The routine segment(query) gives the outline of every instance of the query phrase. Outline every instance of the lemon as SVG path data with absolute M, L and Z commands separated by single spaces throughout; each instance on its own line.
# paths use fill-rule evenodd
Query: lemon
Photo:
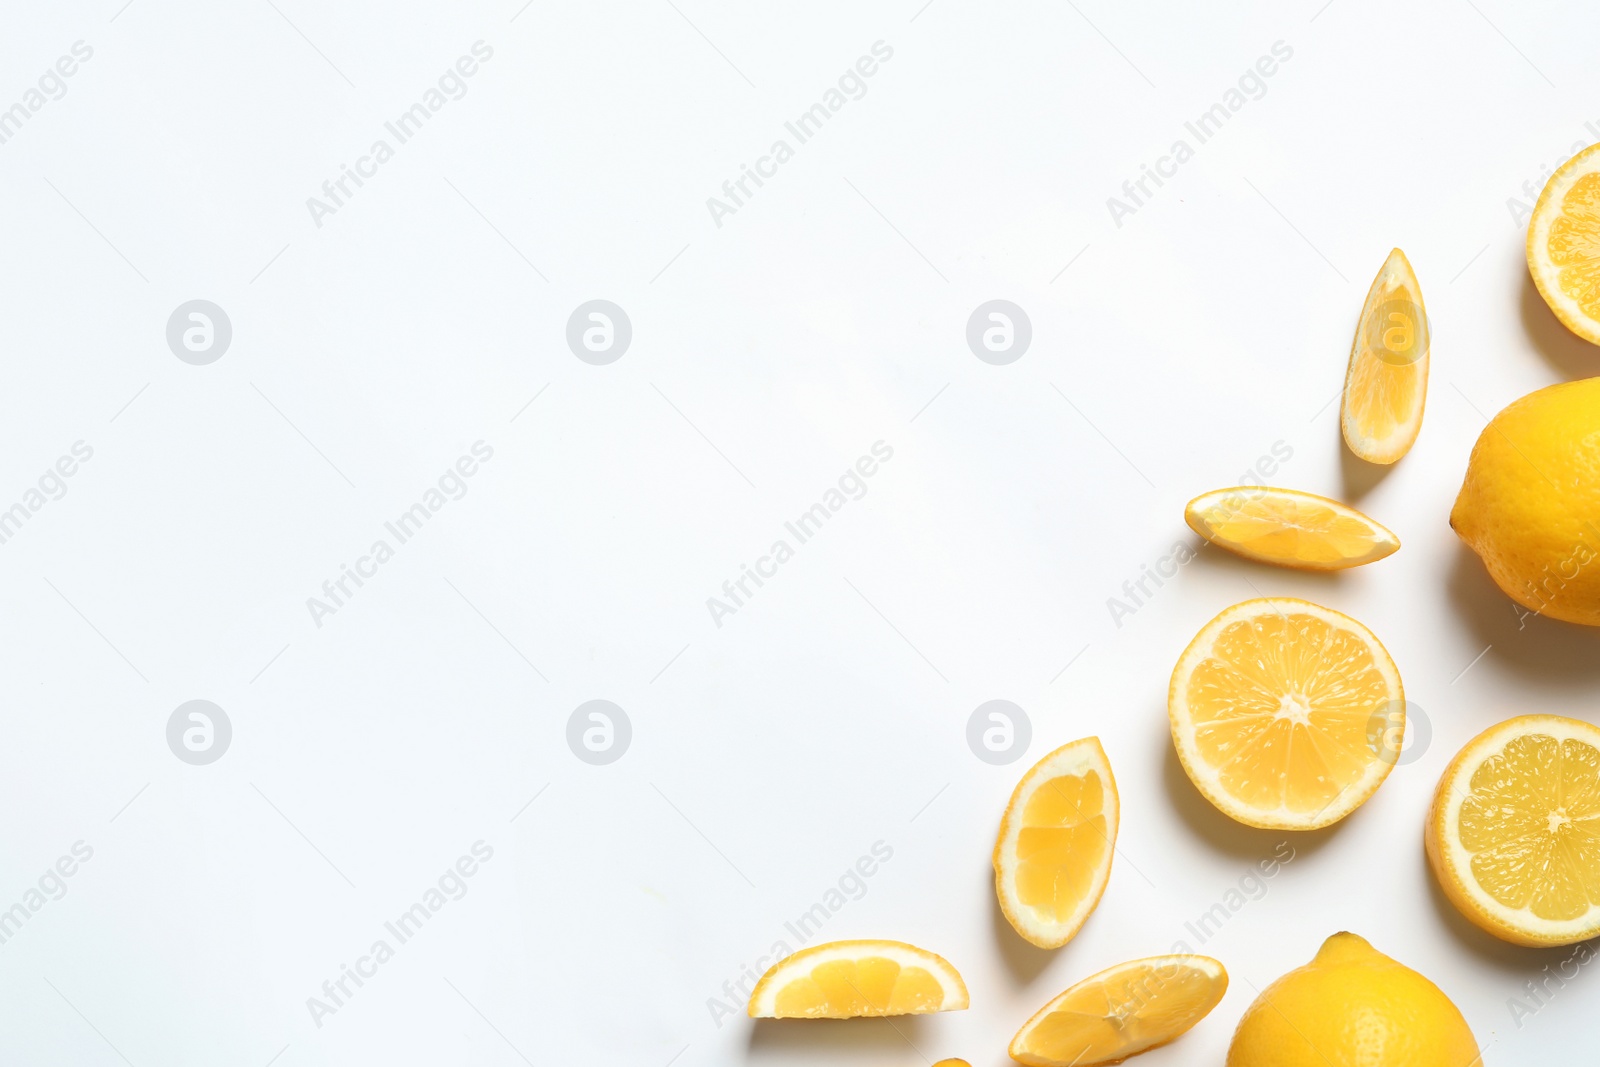
M 1100 900 L 1109 879 L 1119 819 L 1119 797 L 1109 763 L 1098 738 L 1090 737 L 1069 743 L 1045 756 L 1021 778 L 1003 814 L 993 857 L 998 901 L 1003 914 L 1022 937 L 1040 948 L 1059 948 L 1076 934 Z
M 1199 1022 L 1221 1001 L 1229 982 L 1224 965 L 1208 956 L 1172 955 L 1135 960 L 1111 967 L 1077 983 L 1045 1005 L 1017 1032 L 1008 1049 L 1012 1059 L 1029 1067 L 1083 1067 L 1119 1063 L 1129 1057 L 1175 1040 Z
M 854 940 L 823 943 L 786 956 L 766 972 L 752 991 L 746 1012 L 753 1018 L 848 1018 L 930 1013 L 968 1008 L 969 994 L 960 974 L 941 956 L 907 943 L 882 940 Z
M 1352 346 L 1342 398 L 1341 429 L 1348 448 L 1361 459 L 1378 464 L 1392 464 L 1407 454 L 1420 430 L 1425 405 L 1430 355 L 1430 332 L 1420 285 L 1403 251 L 1394 248 L 1369 287 Z
M 1561 322 L 1580 337 L 1600 345 L 1600 145 L 1592 145 L 1571 158 L 1548 179 L 1530 218 L 1526 248 L 1528 266 L 1538 291 Z
M 1469 920 L 1492 935 L 1523 946 L 1570 945 L 1600 934 L 1600 728 L 1579 720 L 1551 715 L 1528 715 L 1501 722 L 1467 744 L 1446 769 L 1436 790 L 1424 835 L 1429 862 L 1447 897 Z
M 1352 812 L 1378 789 L 1397 761 L 1397 753 L 1378 737 L 1397 727 L 1403 733 L 1406 703 L 1396 664 L 1372 632 L 1351 617 L 1315 604 L 1292 598 L 1262 598 L 1237 604 L 1218 615 L 1197 634 L 1175 667 L 1169 690 L 1169 714 L 1175 747 L 1183 767 L 1200 792 L 1220 810 L 1241 823 L 1262 828 L 1309 830 L 1329 825 Z
M 1481 1067 L 1481 1058 L 1476 1040 L 1458 1009 L 1432 981 L 1381 953 L 1358 935 L 1341 931 L 1326 940 L 1312 962 L 1288 973 L 1266 988 L 1242 1017 L 1225 1060 L 1228 1067 Z
M 1462 540 L 1481 557 L 1493 579 L 1507 595 L 1531 612 L 1586 625 L 1600 624 L 1600 430 L 1600 377 L 1546 387 L 1515 401 L 1492 419 L 1472 449 L 1466 476 L 1449 521 Z
M 1396 535 L 1361 512 L 1335 500 L 1295 490 L 1266 487 L 1239 486 L 1210 492 L 1193 499 L 1185 509 L 1185 521 L 1194 531 L 1213 544 L 1248 559 L 1296 569 L 1326 571 L 1360 566 L 1389 556 L 1401 547 Z

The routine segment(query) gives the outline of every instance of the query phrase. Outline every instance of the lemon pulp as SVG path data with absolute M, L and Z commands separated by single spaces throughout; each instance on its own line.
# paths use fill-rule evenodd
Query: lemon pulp
M 1018 863 L 1016 881 L 1018 898 L 1048 922 L 1061 922 L 1070 918 L 1090 891 L 1095 872 L 1100 868 L 1110 847 L 1104 808 L 1104 786 L 1097 772 L 1091 770 L 1081 775 L 1064 775 L 1050 779 L 1034 792 L 1024 807 L 1017 845 Z
M 1472 775 L 1468 796 L 1461 802 L 1459 840 L 1470 853 L 1472 874 L 1484 891 L 1505 907 L 1530 910 L 1538 918 L 1557 921 L 1582 918 L 1600 899 L 1600 752 L 1584 741 L 1533 734 L 1514 738 L 1500 752 L 1484 760 Z
M 1209 655 L 1195 667 L 1188 685 L 1187 702 L 1194 725 L 1196 749 L 1225 791 L 1253 809 L 1316 812 L 1333 802 L 1350 782 L 1362 778 L 1376 756 L 1367 739 L 1372 714 L 1388 701 L 1388 687 L 1367 646 L 1352 634 L 1313 614 L 1270 612 L 1232 623 L 1220 633 Z

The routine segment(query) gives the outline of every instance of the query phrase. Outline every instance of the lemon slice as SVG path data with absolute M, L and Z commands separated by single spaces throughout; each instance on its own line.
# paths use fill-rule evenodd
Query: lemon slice
M 1089 737 L 1066 744 L 1041 759 L 1020 779 L 1003 814 L 993 857 L 998 901 L 1004 916 L 1024 939 L 1041 948 L 1059 948 L 1076 934 L 1098 903 L 1109 878 L 1119 820 L 1119 799 L 1111 768 L 1098 738 Z
M 1185 520 L 1196 533 L 1217 546 L 1249 559 L 1292 568 L 1323 571 L 1351 568 L 1381 559 L 1399 550 L 1399 540 L 1391 531 L 1359 511 L 1332 499 L 1293 490 L 1263 487 L 1242 486 L 1209 492 L 1192 500 L 1185 509 Z
M 1492 935 L 1523 946 L 1569 945 L 1600 934 L 1600 728 L 1580 720 L 1550 715 L 1531 715 L 1511 719 L 1490 728 L 1467 744 L 1445 770 L 1434 797 L 1424 835 L 1429 862 L 1447 897 L 1468 919 Z
M 1008 1049 L 1011 1058 L 1030 1067 L 1081 1067 L 1117 1063 L 1130 1056 L 1167 1043 L 1187 1032 L 1221 1001 L 1229 981 L 1222 963 L 1212 958 L 1194 955 L 1172 955 L 1139 959 L 1111 967 L 1077 983 L 1046 1004 L 1017 1032 Z
M 1393 464 L 1410 449 L 1420 430 L 1426 397 L 1429 363 L 1430 331 L 1419 283 L 1404 253 L 1397 248 L 1392 250 L 1369 289 L 1353 342 L 1343 394 L 1341 425 L 1344 439 L 1352 452 L 1363 460 L 1379 464 Z
M 1175 746 L 1182 765 L 1200 792 L 1220 810 L 1241 823 L 1262 828 L 1308 830 L 1330 825 L 1352 812 L 1379 788 L 1399 754 L 1386 740 L 1403 736 L 1405 708 L 1401 678 L 1391 658 L 1372 632 L 1352 618 L 1316 604 L 1292 598 L 1264 598 L 1239 603 L 1222 612 L 1201 630 L 1178 660 L 1169 688 L 1169 713 Z
M 930 1013 L 968 1008 L 969 995 L 961 976 L 948 961 L 931 952 L 906 943 L 884 940 L 849 940 L 819 944 L 787 956 L 767 971 L 752 991 L 747 1010 L 749 1016 L 764 1018 L 827 1018 L 834 1019 Z
M 1578 336 L 1600 345 L 1600 143 L 1585 149 L 1563 164 L 1548 180 L 1534 208 L 1529 224 L 1526 252 L 1530 272 L 1537 289 L 1560 321 Z

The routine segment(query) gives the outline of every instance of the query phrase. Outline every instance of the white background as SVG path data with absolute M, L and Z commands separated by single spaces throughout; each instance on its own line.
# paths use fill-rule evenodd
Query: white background
M 79 839 L 95 853 L 0 951 L 0 1062 L 31 1065 L 604 1064 L 1000 1064 L 1014 1028 L 1066 985 L 1119 960 L 1165 951 L 1284 837 L 1234 825 L 1199 798 L 1172 756 L 1164 694 L 1177 653 L 1217 610 L 1257 594 L 1303 595 L 1358 616 L 1388 644 L 1432 744 L 1342 825 L 1292 839 L 1297 857 L 1205 945 L 1233 977 L 1213 1016 L 1146 1064 L 1217 1063 L 1254 992 L 1346 928 L 1438 981 L 1470 1020 L 1491 1064 L 1538 1063 L 1591 1031 L 1596 978 L 1586 972 L 1518 1028 L 1506 1000 L 1566 952 L 1513 949 L 1467 927 L 1434 888 L 1421 851 L 1422 817 L 1440 770 L 1469 736 L 1518 712 L 1594 715 L 1595 634 L 1516 614 L 1445 522 L 1484 417 L 1535 387 L 1596 372 L 1597 352 L 1563 332 L 1529 285 L 1512 198 L 1594 135 L 1593 9 L 1489 0 L 1248 4 L 713 4 L 177 2 L 8 3 L 0 33 L 0 107 L 10 107 L 78 39 L 95 54 L 0 150 L 4 348 L 0 508 L 12 505 L 79 439 L 95 455 L 0 551 L 5 738 L 0 748 L 0 909 L 15 903 Z M 945 954 L 966 976 L 971 1010 L 927 1019 L 810 1024 L 713 1021 L 708 1004 L 880 839 L 894 853 L 822 936 L 902 938 Z M 1120 850 L 1103 903 L 1075 941 L 1051 954 L 1024 945 L 997 914 L 988 859 L 999 814 L 1017 777 L 1050 747 L 1093 732 L 1103 738 L 1122 792 Z M 1182 542 L 1184 501 L 1235 481 L 1280 441 L 1294 452 L 1274 481 L 1356 502 L 1401 535 L 1400 554 L 1352 574 L 1315 578 L 1202 553 L 1119 628 L 1106 600 Z M 1394 470 L 1372 472 L 1341 451 L 1335 397 L 1366 284 L 1395 245 L 1415 264 L 1434 324 L 1431 396 L 1420 441 Z M 454 500 L 319 629 L 305 605 L 478 439 L 495 453 Z M 854 500 L 719 629 L 705 603 L 880 439 L 895 452 Z M 495 50 L 467 87 L 320 229 L 305 205 L 479 39 Z M 446 908 L 319 1028 L 305 1004 L 481 838 L 495 854 Z M 894 58 L 720 229 L 705 204 L 880 39 Z M 1280 40 L 1294 50 L 1266 87 L 1120 228 L 1105 205 Z M 972 709 L 995 697 L 1021 704 L 1034 726 L 1027 757 L 1005 768 L 979 762 L 963 736 Z M 594 297 L 626 308 L 635 337 L 619 362 L 591 367 L 566 348 L 567 316 Z M 979 362 L 963 338 L 972 309 L 1000 297 L 1027 310 L 1033 345 L 1009 367 Z M 220 361 L 191 367 L 166 347 L 167 316 L 196 297 L 224 307 L 235 335 Z M 235 736 L 219 762 L 190 767 L 166 747 L 167 717 L 197 697 L 225 708 Z M 634 740 L 611 766 L 581 763 L 564 741 L 572 709 L 600 697 L 627 710 Z

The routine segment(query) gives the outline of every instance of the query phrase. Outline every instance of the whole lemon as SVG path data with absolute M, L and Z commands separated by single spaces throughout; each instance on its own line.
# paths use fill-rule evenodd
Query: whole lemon
M 1514 402 L 1492 419 L 1474 446 L 1464 482 L 1451 513 L 1450 524 L 1465 543 L 1477 553 L 1502 591 L 1531 612 L 1586 625 L 1600 625 L 1600 448 L 1600 377 L 1545 387 Z
M 1265 989 L 1240 1020 L 1226 1059 L 1227 1067 L 1481 1067 L 1478 1045 L 1459 1010 L 1430 980 L 1379 952 L 1360 936 L 1342 931 L 1327 939 L 1312 962 L 1285 975 Z

